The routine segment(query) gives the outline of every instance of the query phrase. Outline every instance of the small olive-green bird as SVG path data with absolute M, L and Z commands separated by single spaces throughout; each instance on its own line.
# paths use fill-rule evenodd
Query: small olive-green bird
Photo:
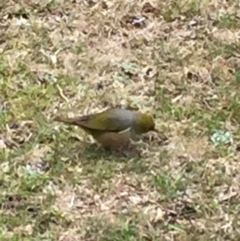
M 58 116 L 54 118 L 55 121 L 62 122 L 67 124 L 74 125 L 81 127 L 84 131 L 93 136 L 93 138 L 103 146 L 103 147 L 118 148 L 128 143 L 130 139 L 137 140 L 139 135 L 155 130 L 155 125 L 154 120 L 152 116 L 148 114 L 124 109 L 119 109 L 109 109 L 102 112 L 73 118 L 67 118 Z

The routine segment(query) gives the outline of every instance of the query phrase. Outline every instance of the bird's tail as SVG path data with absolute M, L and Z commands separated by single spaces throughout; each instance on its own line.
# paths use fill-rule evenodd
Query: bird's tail
M 75 125 L 79 126 L 78 119 L 79 118 L 69 118 L 60 116 L 56 116 L 53 120 L 59 122 L 60 122 L 71 125 Z

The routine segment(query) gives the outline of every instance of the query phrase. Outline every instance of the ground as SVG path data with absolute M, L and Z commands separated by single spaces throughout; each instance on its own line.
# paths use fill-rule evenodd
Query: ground
M 239 134 L 240 112 L 240 7 L 238 1 L 217 0 L 139 1 L 134 0 L 88 1 L 51 1 L 26 0 L 22 1 L 1 1 L 0 70 L 0 182 L 1 202 L 0 236 L 1 240 L 117 241 L 198 240 L 240 240 L 239 200 L 240 186 L 239 161 L 240 141 Z M 91 138 L 79 129 L 52 121 L 56 115 L 77 116 L 102 110 L 112 106 L 135 108 L 154 114 L 159 134 L 148 133 L 144 138 L 145 145 L 139 147 L 140 156 L 127 158 L 105 151 L 95 144 Z

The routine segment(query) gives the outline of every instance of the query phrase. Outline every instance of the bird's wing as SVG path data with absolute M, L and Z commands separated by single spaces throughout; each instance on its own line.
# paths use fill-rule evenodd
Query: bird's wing
M 99 114 L 94 114 L 86 116 L 81 117 L 78 121 L 80 125 L 86 128 L 93 130 L 99 131 L 103 131 L 120 132 L 125 130 L 129 128 L 129 124 L 127 123 L 123 123 L 120 121 L 119 120 L 117 116 L 111 115 L 107 115 L 107 117 L 106 118 L 106 113 L 103 113 Z M 97 118 L 97 122 L 96 120 Z

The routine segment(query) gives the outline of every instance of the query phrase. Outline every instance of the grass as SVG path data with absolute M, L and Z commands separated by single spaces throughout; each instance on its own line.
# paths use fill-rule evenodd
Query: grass
M 116 1 L 23 1 L 19 2 L 11 1 L 1 6 L 2 31 L 0 38 L 0 188 L 0 236 L 1 240 L 52 240 L 69 241 L 82 240 L 87 241 L 208 240 L 238 240 L 240 235 L 239 224 L 239 193 L 240 189 L 239 162 L 240 81 L 239 39 L 238 1 L 193 1 L 189 0 L 152 2 Z M 142 156 L 131 158 L 120 157 L 96 147 L 91 138 L 79 129 L 51 121 L 56 114 L 75 116 L 94 112 L 113 106 L 136 108 L 154 113 L 157 127 L 163 135 L 147 135 L 145 148 L 139 148 Z

